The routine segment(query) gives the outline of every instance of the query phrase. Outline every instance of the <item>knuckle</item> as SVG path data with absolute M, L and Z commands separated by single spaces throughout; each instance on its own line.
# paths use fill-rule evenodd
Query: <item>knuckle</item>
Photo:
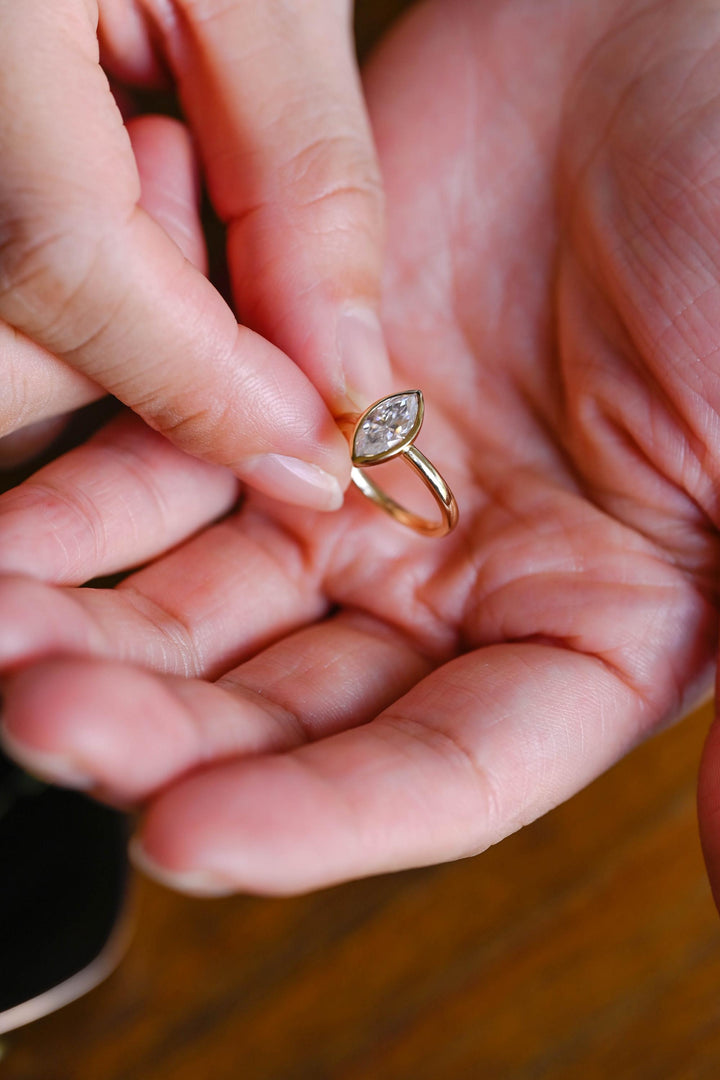
M 436 762 L 440 771 L 449 778 L 448 789 L 456 793 L 455 803 L 458 811 L 458 819 L 464 818 L 469 827 L 460 837 L 463 855 L 474 854 L 486 847 L 488 837 L 499 835 L 508 825 L 508 813 L 496 778 L 473 747 L 443 721 L 418 720 L 404 713 L 394 711 L 385 713 L 377 723 L 378 730 L 407 756 Z M 449 808 L 452 816 L 454 807 Z
M 220 464 L 227 465 L 232 461 L 232 437 L 223 435 L 236 429 L 228 404 L 215 400 L 208 400 L 203 393 L 196 390 L 185 395 L 176 390 L 161 393 L 155 392 L 150 397 L 138 402 L 134 407 L 150 426 L 172 442 L 178 448 L 201 458 L 210 458 Z
M 81 553 L 90 552 L 95 563 L 102 563 L 107 553 L 109 539 L 105 521 L 91 494 L 79 488 L 65 489 L 60 485 L 38 479 L 31 479 L 24 490 L 28 509 L 32 510 L 33 506 L 41 507 L 46 521 L 53 522 L 52 535 L 56 542 L 57 555 L 63 561 L 59 571 L 61 578 L 74 579 L 82 563 Z
M 381 215 L 384 201 L 382 184 L 377 163 L 363 138 L 353 132 L 323 137 L 307 144 L 294 154 L 280 174 L 295 203 L 301 209 L 326 211 L 333 215 L 337 212 L 345 214 L 350 210 L 360 211 L 364 215 Z

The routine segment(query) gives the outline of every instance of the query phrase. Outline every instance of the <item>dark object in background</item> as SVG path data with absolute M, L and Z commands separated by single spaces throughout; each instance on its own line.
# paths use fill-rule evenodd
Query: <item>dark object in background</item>
M 128 937 L 124 917 L 129 877 L 127 850 L 127 817 L 76 792 L 62 790 L 35 780 L 0 753 L 0 1033 L 7 1032 L 54 1010 L 85 993 L 105 977 L 119 961 Z

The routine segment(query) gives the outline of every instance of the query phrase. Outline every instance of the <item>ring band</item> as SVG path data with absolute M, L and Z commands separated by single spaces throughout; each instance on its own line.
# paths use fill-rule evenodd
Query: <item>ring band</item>
M 448 534 L 458 522 L 458 507 L 452 492 L 439 472 L 413 443 L 423 422 L 424 402 L 421 391 L 413 390 L 380 399 L 367 409 L 356 421 L 352 441 L 352 481 L 366 497 L 400 523 L 425 536 L 440 537 Z M 399 455 L 419 476 L 434 498 L 441 512 L 441 521 L 433 521 L 408 510 L 387 494 L 365 474 L 367 469 Z

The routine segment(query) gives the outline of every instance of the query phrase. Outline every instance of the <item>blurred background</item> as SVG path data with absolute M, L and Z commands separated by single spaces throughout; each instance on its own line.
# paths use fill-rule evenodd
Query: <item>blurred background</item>
M 700 1080 L 720 1077 L 720 927 L 707 884 L 697 835 L 694 798 L 697 764 L 711 709 L 707 707 L 636 751 L 569 803 L 473 860 L 345 885 L 309 896 L 280 901 L 242 897 L 217 901 L 190 900 L 138 878 L 132 890 L 132 943 L 118 970 L 94 992 L 49 1017 L 3 1038 L 0 1076 L 5 1080 L 307 1080 L 514 1080 L 608 1080 Z M 402 0 L 357 0 L 358 42 L 363 53 L 405 5 Z

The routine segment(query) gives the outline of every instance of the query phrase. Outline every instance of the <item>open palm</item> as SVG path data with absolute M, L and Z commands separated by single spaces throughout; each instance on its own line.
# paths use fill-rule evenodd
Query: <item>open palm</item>
M 720 40 L 720 11 L 702 2 L 631 5 L 442 0 L 414 11 L 374 58 L 366 82 L 388 191 L 389 242 L 385 318 L 399 390 L 421 386 L 428 411 L 418 443 L 452 484 L 461 510 L 460 527 L 444 540 L 427 540 L 399 527 L 353 491 L 335 516 L 299 511 L 251 494 L 228 518 L 206 526 L 236 498 L 230 475 L 187 458 L 127 416 L 1 500 L 0 567 L 56 584 L 7 576 L 0 589 L 0 658 L 8 672 L 4 723 L 9 745 L 37 768 L 125 805 L 145 804 L 140 853 L 180 888 L 207 893 L 236 889 L 280 893 L 477 852 L 569 796 L 644 736 L 680 714 L 707 688 L 715 662 L 720 380 L 720 166 L 720 107 L 715 86 Z M 56 588 L 146 560 L 148 564 L 113 590 Z

